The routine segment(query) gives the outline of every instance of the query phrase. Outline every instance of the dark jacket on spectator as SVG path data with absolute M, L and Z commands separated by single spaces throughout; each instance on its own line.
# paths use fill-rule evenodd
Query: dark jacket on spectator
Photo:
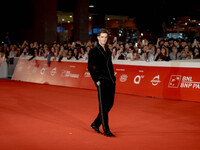
M 162 61 L 169 61 L 169 56 L 164 55 L 161 53 L 156 57 L 155 61 L 158 61 L 160 59 Z

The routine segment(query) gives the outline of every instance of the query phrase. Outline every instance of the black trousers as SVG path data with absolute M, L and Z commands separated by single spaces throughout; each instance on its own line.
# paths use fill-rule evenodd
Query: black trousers
M 111 81 L 105 80 L 107 81 L 100 81 L 100 85 L 95 84 L 97 88 L 98 93 L 99 107 L 99 113 L 93 123 L 98 127 L 100 127 L 101 124 L 105 133 L 106 132 L 110 131 L 108 121 L 108 114 L 112 107 L 114 103 L 115 89 L 115 83 L 114 83 Z

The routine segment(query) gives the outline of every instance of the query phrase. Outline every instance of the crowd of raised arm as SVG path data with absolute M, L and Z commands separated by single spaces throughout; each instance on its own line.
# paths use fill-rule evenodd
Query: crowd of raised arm
M 192 42 L 181 39 L 162 39 L 158 38 L 156 43 L 149 42 L 144 40 L 139 40 L 133 43 L 127 42 L 117 41 L 115 37 L 112 42 L 108 42 L 108 46 L 112 53 L 112 60 L 125 60 L 138 61 L 136 60 L 145 61 L 164 61 L 177 60 L 196 59 L 200 59 L 200 53 L 199 55 L 200 45 L 200 41 L 195 39 Z M 90 42 L 92 41 L 84 42 L 77 41 L 70 43 L 65 42 L 61 44 L 55 41 L 49 46 L 49 44 L 40 44 L 37 42 L 29 43 L 25 40 L 21 45 L 13 44 L 9 45 L 5 43 L 0 46 L 0 53 L 1 57 L 5 56 L 8 60 L 14 57 L 21 57 L 32 56 L 32 58 L 36 57 L 53 58 L 50 60 L 55 60 L 62 61 L 63 57 L 69 60 L 88 60 L 88 53 L 91 48 L 95 46 L 96 42 Z

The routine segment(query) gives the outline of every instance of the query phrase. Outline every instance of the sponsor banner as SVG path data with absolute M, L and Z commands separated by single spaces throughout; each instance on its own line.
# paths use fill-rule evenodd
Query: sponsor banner
M 12 78 L 14 80 L 18 80 L 30 82 L 42 83 L 49 84 L 66 86 L 73 87 L 80 87 L 85 88 L 89 87 L 93 88 L 90 86 L 94 84 L 92 83 L 88 83 L 84 84 L 81 79 L 87 78 L 83 81 L 91 82 L 90 74 L 87 70 L 87 64 L 85 63 L 64 62 L 57 63 L 59 62 L 53 61 L 52 61 L 50 66 L 48 66 L 46 61 L 44 60 L 35 60 L 29 61 L 26 59 L 21 59 L 19 60 Z
M 185 100 L 200 101 L 199 99 L 200 95 L 200 76 L 199 78 L 200 69 L 194 68 L 189 68 L 167 67 L 157 67 L 143 66 L 119 65 L 115 65 L 116 74 L 117 80 L 117 91 L 121 93 L 133 94 L 138 95 L 157 97 L 173 99 Z
M 200 69 L 198 68 L 170 67 L 152 66 L 142 66 L 118 64 L 114 64 L 114 67 L 116 79 L 116 92 L 130 94 L 146 96 L 159 97 L 164 98 L 184 100 L 199 101 L 200 93 L 200 77 L 199 79 Z M 95 87 L 90 74 L 87 69 L 87 62 L 74 62 L 66 61 L 60 62 L 52 61 L 50 66 L 47 66 L 46 60 L 35 60 L 29 61 L 26 59 L 19 59 L 18 63 L 13 76 L 12 80 L 18 80 L 30 82 L 51 84 L 54 85 L 58 85 L 72 87 L 91 89 L 95 89 Z

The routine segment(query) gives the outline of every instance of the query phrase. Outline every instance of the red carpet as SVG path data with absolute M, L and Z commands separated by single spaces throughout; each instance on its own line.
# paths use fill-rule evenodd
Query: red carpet
M 108 138 L 94 132 L 89 126 L 98 113 L 98 103 L 96 91 L 54 86 L 20 82 L 0 79 L 0 150 L 7 150 L 89 150 L 123 150 L 200 150 L 200 103 L 193 102 L 181 101 L 158 99 L 128 95 L 116 94 L 115 103 L 113 108 L 110 113 L 110 126 L 113 132 L 117 136 L 114 138 Z

